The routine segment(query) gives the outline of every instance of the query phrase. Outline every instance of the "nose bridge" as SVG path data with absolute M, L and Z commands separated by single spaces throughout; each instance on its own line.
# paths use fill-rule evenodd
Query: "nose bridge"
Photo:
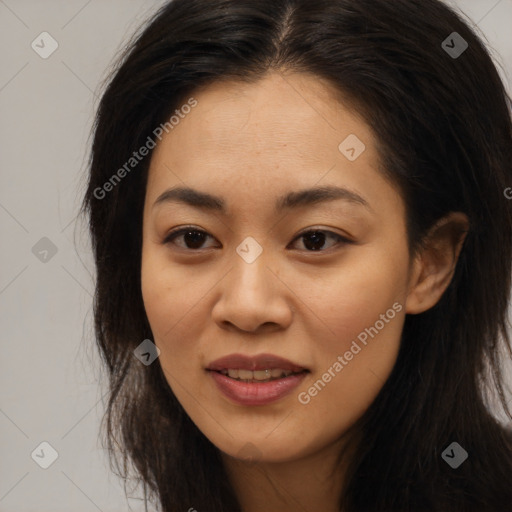
M 214 319 L 221 324 L 232 324 L 243 330 L 252 331 L 262 324 L 271 323 L 283 325 L 290 321 L 290 309 L 286 299 L 282 294 L 283 287 L 279 286 L 279 280 L 271 269 L 270 254 L 259 244 L 249 236 L 237 247 L 233 262 L 233 268 L 222 282 L 221 293 L 213 310 Z
M 232 291 L 241 298 L 253 298 L 253 300 L 259 300 L 263 299 L 265 294 L 272 293 L 272 286 L 269 285 L 269 279 L 276 279 L 267 267 L 269 258 L 268 248 L 264 250 L 263 246 L 258 243 L 253 237 L 248 237 L 239 244 L 236 250 L 236 256 L 234 259 L 234 266 L 232 279 L 230 281 L 230 287 L 234 287 Z

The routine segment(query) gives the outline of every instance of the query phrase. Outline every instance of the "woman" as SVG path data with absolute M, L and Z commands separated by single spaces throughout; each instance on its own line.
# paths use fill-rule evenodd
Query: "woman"
M 488 53 L 474 32 L 450 9 L 437 0 L 314 0 L 175 0 L 163 6 L 130 45 L 111 78 L 98 109 L 83 213 L 88 214 L 97 270 L 95 319 L 97 341 L 110 375 L 110 399 L 106 416 L 106 444 L 125 479 L 131 461 L 149 497 L 157 499 L 163 511 L 478 511 L 512 511 L 512 442 L 510 432 L 494 417 L 487 403 L 496 391 L 510 420 L 499 350 L 512 357 L 506 322 L 511 283 L 512 214 L 505 190 L 512 185 L 510 100 Z

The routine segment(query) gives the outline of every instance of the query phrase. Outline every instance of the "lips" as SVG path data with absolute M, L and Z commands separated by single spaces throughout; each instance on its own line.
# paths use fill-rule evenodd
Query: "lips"
M 259 371 L 280 369 L 286 372 L 299 373 L 308 369 L 281 357 L 269 354 L 262 354 L 250 357 L 240 354 L 232 354 L 213 361 L 207 368 L 207 370 L 217 371 L 230 370 L 245 370 L 254 372 Z
M 268 354 L 263 354 L 251 357 L 239 354 L 233 354 L 213 361 L 206 369 L 210 374 L 221 393 L 231 401 L 237 404 L 247 406 L 266 405 L 279 400 L 289 394 L 302 382 L 309 370 L 304 367 L 283 358 Z

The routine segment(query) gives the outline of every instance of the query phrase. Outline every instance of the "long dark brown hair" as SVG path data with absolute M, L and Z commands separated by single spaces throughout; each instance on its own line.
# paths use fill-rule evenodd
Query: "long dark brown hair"
M 141 295 L 142 216 L 150 154 L 120 180 L 108 181 L 197 88 L 225 78 L 254 83 L 270 71 L 288 70 L 311 73 L 330 81 L 360 114 L 376 134 L 383 173 L 399 186 L 406 205 L 410 253 L 417 251 L 428 228 L 451 210 L 466 213 L 471 225 L 450 285 L 436 306 L 421 314 L 406 316 L 397 362 L 382 389 L 356 426 L 363 438 L 349 467 L 339 508 L 345 511 L 512 511 L 512 443 L 509 431 L 490 413 L 490 398 L 497 396 L 508 418 L 506 386 L 500 360 L 500 349 L 511 359 L 512 350 L 507 329 L 507 310 L 511 286 L 512 236 L 512 202 L 505 191 L 512 186 L 512 149 L 511 102 L 488 50 L 466 20 L 437 0 L 170 0 L 146 23 L 120 57 L 102 96 L 95 121 L 87 189 L 80 212 L 88 218 L 97 273 L 94 306 L 96 340 L 109 378 L 108 407 L 102 425 L 113 468 L 126 479 L 132 473 L 144 486 L 144 499 L 158 501 L 163 511 L 235 512 L 241 509 L 223 466 L 219 450 L 197 429 L 172 393 L 158 361 L 146 367 L 134 355 L 134 350 L 144 339 L 153 339 Z M 444 461 L 441 453 L 454 441 L 467 451 L 470 457 L 455 470 Z M 461 49 L 461 37 L 469 46 L 458 56 L 446 48 Z

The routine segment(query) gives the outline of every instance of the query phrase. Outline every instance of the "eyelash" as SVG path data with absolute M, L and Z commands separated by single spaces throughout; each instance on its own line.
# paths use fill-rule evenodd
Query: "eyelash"
M 305 249 L 303 250 L 310 253 L 327 252 L 338 245 L 344 245 L 353 243 L 351 240 L 329 230 L 312 228 L 301 233 L 295 237 L 292 243 L 307 235 L 314 233 L 324 233 L 330 235 L 336 239 L 337 243 L 332 247 L 326 250 L 313 251 Z M 212 237 L 206 231 L 190 226 L 188 227 L 182 227 L 168 233 L 162 243 L 166 245 L 173 243 L 176 238 L 187 233 L 200 233 Z M 180 247 L 182 250 L 194 252 L 198 252 L 203 249 L 191 249 L 184 247 Z

